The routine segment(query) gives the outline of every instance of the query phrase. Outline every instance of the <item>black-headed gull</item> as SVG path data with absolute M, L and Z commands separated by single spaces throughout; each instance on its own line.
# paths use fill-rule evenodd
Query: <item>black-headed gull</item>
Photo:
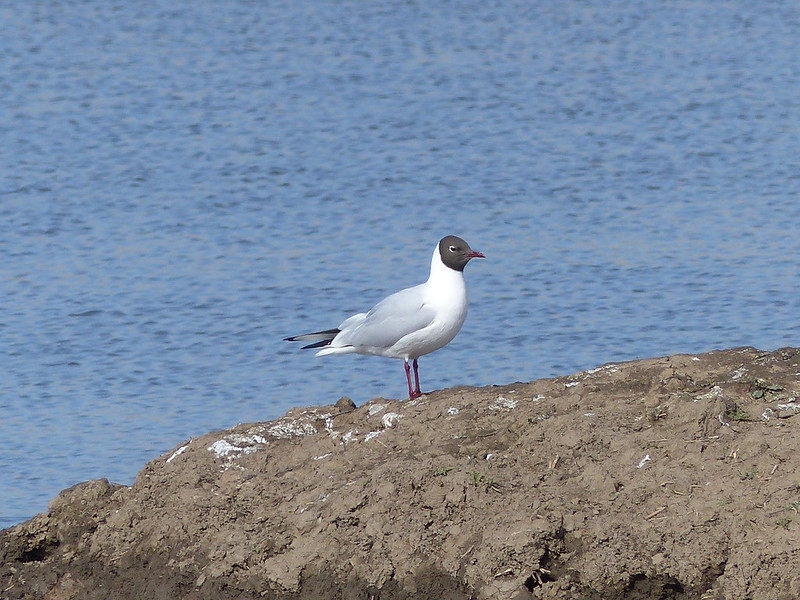
M 314 342 L 302 348 L 320 348 L 316 356 L 354 353 L 403 359 L 410 399 L 421 397 L 417 359 L 448 344 L 461 329 L 467 314 L 467 297 L 463 271 L 467 263 L 473 258 L 485 258 L 484 254 L 472 250 L 464 239 L 451 235 L 440 239 L 433 253 L 429 278 L 425 283 L 399 291 L 383 299 L 368 312 L 351 316 L 334 329 L 285 338 L 286 341 L 309 341 Z M 412 389 L 409 359 L 413 365 L 415 384 Z

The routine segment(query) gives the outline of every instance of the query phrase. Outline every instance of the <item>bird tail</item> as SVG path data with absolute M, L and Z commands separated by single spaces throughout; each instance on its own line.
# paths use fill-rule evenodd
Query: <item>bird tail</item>
M 284 338 L 285 341 L 308 341 L 315 342 L 302 347 L 302 349 L 320 348 L 321 347 L 328 346 L 340 331 L 337 327 L 329 330 L 295 336 Z

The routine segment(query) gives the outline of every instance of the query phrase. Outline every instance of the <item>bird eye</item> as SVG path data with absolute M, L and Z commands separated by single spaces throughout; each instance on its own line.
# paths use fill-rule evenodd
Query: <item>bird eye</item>
M 451 252 L 455 252 L 457 251 L 457 247 L 453 245 L 452 244 L 449 248 L 450 253 Z

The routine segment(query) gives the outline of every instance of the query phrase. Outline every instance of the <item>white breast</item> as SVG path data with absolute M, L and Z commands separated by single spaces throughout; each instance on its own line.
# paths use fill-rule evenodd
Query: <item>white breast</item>
M 432 322 L 424 328 L 405 336 L 394 345 L 390 352 L 399 358 L 413 359 L 440 349 L 454 339 L 464 323 L 467 313 L 467 298 L 465 281 L 462 273 L 448 268 L 441 263 L 437 253 L 433 256 L 430 276 L 423 289 L 424 305 L 435 310 L 435 316 Z

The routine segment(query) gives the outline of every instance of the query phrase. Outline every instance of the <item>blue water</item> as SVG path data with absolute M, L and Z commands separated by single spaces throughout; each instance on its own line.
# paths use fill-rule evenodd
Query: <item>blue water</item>
M 546 1 L 542 2 L 193 2 L 88 0 L 80 3 L 20 2 L 0 4 L 0 218 L 0 526 L 10 525 L 45 509 L 48 500 L 66 486 L 98 476 L 129 484 L 144 463 L 192 436 L 246 422 L 276 418 L 293 406 L 332 403 L 345 394 L 360 404 L 375 396 L 405 397 L 402 363 L 373 357 L 316 357 L 282 341 L 283 336 L 334 326 L 394 290 L 424 281 L 434 244 L 443 234 L 459 234 L 488 256 L 466 268 L 471 305 L 465 328 L 450 346 L 421 360 L 422 388 L 496 384 L 560 375 L 614 361 L 748 345 L 767 349 L 800 344 L 798 285 L 800 202 L 800 6 L 795 2 Z

